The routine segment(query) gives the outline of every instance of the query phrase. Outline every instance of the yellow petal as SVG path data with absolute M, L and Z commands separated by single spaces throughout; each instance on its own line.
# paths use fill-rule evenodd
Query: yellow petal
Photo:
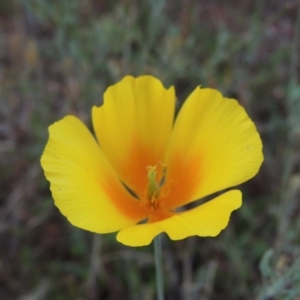
M 176 207 L 226 188 L 237 185 L 253 177 L 258 171 L 263 160 L 261 139 L 254 124 L 236 100 L 223 98 L 217 90 L 196 88 L 186 101 L 180 111 L 173 129 L 165 160 L 168 167 L 167 182 L 174 183 L 165 202 L 166 206 Z
M 134 224 L 143 218 L 145 214 L 138 201 L 131 197 L 122 185 L 111 167 L 104 156 L 96 141 L 82 122 L 78 119 L 72 116 L 68 116 L 49 127 L 50 136 L 41 159 L 41 163 L 47 178 L 50 182 L 50 187 L 56 205 L 60 210 L 62 214 L 66 216 L 73 225 L 91 231 L 99 233 L 104 233 L 116 231 L 124 227 Z
M 231 190 L 206 203 L 188 211 L 183 212 L 161 221 L 157 222 L 138 225 L 122 229 L 117 236 L 117 240 L 122 243 L 129 246 L 142 246 L 150 244 L 154 237 L 165 231 L 172 240 L 179 240 L 191 236 L 217 236 L 228 224 L 231 212 L 239 208 L 242 203 L 242 196 L 240 190 Z
M 162 161 L 168 138 L 171 131 L 173 122 L 175 105 L 175 97 L 174 88 L 165 89 L 159 80 L 151 76 L 143 76 L 136 78 L 127 76 L 118 83 L 108 88 L 104 95 L 104 104 L 100 107 L 93 107 L 92 113 L 93 125 L 97 138 L 104 153 L 109 160 L 111 164 L 125 183 L 139 195 L 144 194 L 147 183 L 147 167 L 155 165 Z

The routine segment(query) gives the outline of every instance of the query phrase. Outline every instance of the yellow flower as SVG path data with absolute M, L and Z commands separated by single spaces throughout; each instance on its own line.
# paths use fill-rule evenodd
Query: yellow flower
M 159 80 L 151 76 L 143 76 L 136 78 L 127 75 L 123 80 L 107 89 L 104 95 L 104 104 L 100 107 L 92 107 L 92 121 L 97 141 L 82 122 L 74 116 L 67 116 L 49 127 L 50 136 L 41 159 L 46 178 L 50 181 L 52 194 L 56 205 L 73 225 L 97 233 L 107 233 L 119 231 L 116 240 L 130 246 L 140 246 L 149 244 L 157 234 L 165 231 L 171 239 L 177 240 L 192 236 L 216 236 L 227 226 L 231 212 L 241 206 L 241 192 L 237 190 L 230 190 L 207 202 L 189 210 L 183 209 L 187 204 L 211 194 L 237 185 L 253 177 L 258 171 L 263 160 L 261 140 L 253 123 L 236 100 L 224 98 L 217 90 L 198 87 L 192 92 L 183 105 L 174 122 L 175 98 L 174 88 L 165 89 Z

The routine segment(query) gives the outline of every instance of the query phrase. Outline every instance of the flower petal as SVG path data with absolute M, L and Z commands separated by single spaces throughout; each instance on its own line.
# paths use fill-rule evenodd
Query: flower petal
M 176 207 L 229 187 L 235 186 L 253 177 L 258 171 L 263 160 L 261 140 L 254 124 L 236 100 L 223 98 L 217 90 L 196 88 L 183 105 L 175 122 L 167 152 L 165 161 L 168 167 L 167 182 L 173 182 L 175 188 L 170 188 L 170 193 L 165 201 L 166 206 Z
M 217 236 L 228 224 L 231 212 L 239 208 L 242 203 L 242 193 L 238 190 L 232 190 L 217 197 L 212 200 L 201 205 L 193 209 L 180 213 L 169 218 L 158 222 L 138 225 L 122 229 L 117 236 L 117 240 L 122 243 L 129 246 L 142 246 L 150 244 L 154 237 L 165 231 L 172 240 L 179 240 L 191 236 Z
M 56 205 L 60 210 L 69 220 L 74 225 L 87 230 L 99 233 L 106 233 L 116 231 L 124 227 L 134 224 L 145 217 L 145 211 L 139 206 L 139 202 L 130 195 L 125 189 L 104 156 L 96 141 L 82 122 L 78 119 L 72 116 L 68 116 L 49 127 L 50 136 L 41 159 L 41 163 L 44 170 L 46 178 L 50 181 L 52 194 Z
M 104 104 L 100 107 L 93 107 L 92 114 L 93 124 L 96 135 L 102 149 L 113 167 L 121 178 L 133 191 L 139 195 L 144 194 L 147 183 L 147 167 L 155 165 L 162 161 L 168 138 L 171 131 L 173 122 L 175 105 L 175 95 L 174 88 L 165 89 L 159 80 L 151 76 L 143 76 L 135 78 L 127 76 L 118 83 L 108 88 L 104 95 Z

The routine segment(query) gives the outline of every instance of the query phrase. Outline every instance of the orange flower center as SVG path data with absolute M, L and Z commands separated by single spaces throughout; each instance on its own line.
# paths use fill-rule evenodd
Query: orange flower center
M 147 172 L 148 183 L 142 199 L 143 204 L 147 207 L 148 213 L 147 219 L 149 223 L 159 221 L 170 217 L 174 214 L 169 208 L 164 206 L 164 202 L 163 200 L 169 192 L 170 188 L 169 184 L 165 180 L 166 169 L 166 165 L 158 164 L 154 166 L 147 166 L 148 174 Z

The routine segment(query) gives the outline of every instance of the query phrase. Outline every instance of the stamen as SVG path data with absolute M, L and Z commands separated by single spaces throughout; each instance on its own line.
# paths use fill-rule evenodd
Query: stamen
M 147 176 L 148 178 L 148 199 L 152 202 L 150 203 L 155 202 L 155 201 L 159 196 L 159 194 L 160 184 L 157 183 L 156 178 L 157 171 L 156 170 L 157 166 L 149 166 L 148 168 L 147 166 L 148 172 Z

